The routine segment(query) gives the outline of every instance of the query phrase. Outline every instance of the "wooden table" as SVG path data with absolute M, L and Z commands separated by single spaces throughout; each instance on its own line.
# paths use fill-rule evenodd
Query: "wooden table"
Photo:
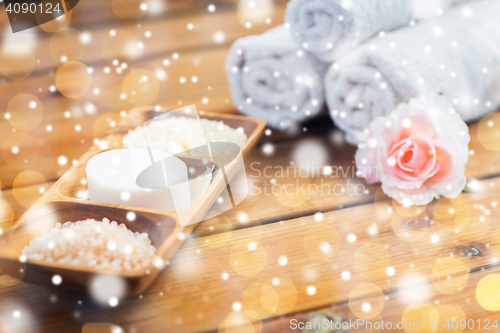
M 374 323 L 423 322 L 423 329 L 406 332 L 427 332 L 428 322 L 439 318 L 440 332 L 461 331 L 443 328 L 447 319 L 474 319 L 476 332 L 479 320 L 494 322 L 500 314 L 483 309 L 479 302 L 500 289 L 499 283 L 488 279 L 499 277 L 500 221 L 497 203 L 500 199 L 500 153 L 486 150 L 477 139 L 477 124 L 471 124 L 471 156 L 466 169 L 467 178 L 475 180 L 459 198 L 452 200 L 442 199 L 419 209 L 406 209 L 385 198 L 378 186 L 367 186 L 353 174 L 353 148 L 343 142 L 342 135 L 329 121 L 321 120 L 307 124 L 297 133 L 274 133 L 264 136 L 261 143 L 246 161 L 251 190 L 249 197 L 234 210 L 200 223 L 149 290 L 141 296 L 122 300 L 116 308 L 97 306 L 89 296 L 30 284 L 0 274 L 0 332 L 109 332 L 118 325 L 126 332 L 300 332 L 293 323 L 328 320 L 346 322 L 364 318 Z M 83 0 L 72 13 L 69 27 L 90 34 L 91 41 L 82 52 L 70 53 L 77 45 L 62 39 L 64 35 L 36 29 L 37 39 L 32 48 L 37 60 L 33 73 L 22 81 L 0 78 L 0 112 L 8 111 L 8 102 L 21 92 L 35 95 L 43 106 L 43 115 L 24 114 L 25 119 L 39 125 L 27 131 L 13 129 L 20 125 L 0 117 L 0 141 L 3 149 L 0 164 L 0 226 L 5 234 L 28 207 L 81 155 L 134 105 L 122 97 L 124 77 L 138 68 L 160 73 L 160 92 L 154 103 L 170 108 L 195 103 L 201 111 L 236 112 L 231 104 L 224 71 L 224 60 L 231 43 L 238 37 L 262 32 L 282 22 L 285 3 L 272 2 L 271 11 L 247 28 L 245 14 L 234 0 L 214 0 L 215 12 L 207 11 L 208 2 L 175 1 L 148 3 L 153 10 L 140 19 L 120 19 L 116 16 L 138 16 L 138 4 L 130 0 L 99 1 Z M 93 82 L 87 93 L 78 99 L 67 98 L 51 87 L 63 52 L 93 69 Z M 142 55 L 133 58 L 116 48 L 106 48 L 111 30 L 143 44 Z M 305 157 L 317 166 L 332 165 L 332 175 L 323 175 L 323 168 L 315 169 L 316 173 L 295 175 Z M 214 33 L 224 32 L 224 41 L 214 42 Z M 480 281 L 487 290 L 476 295 L 476 287 Z M 366 329 L 362 327 L 354 331 L 378 332 L 386 329 Z M 43 29 L 52 30 L 64 24 L 64 20 Z M 72 89 L 81 89 L 70 82 L 62 82 Z M 73 37 L 78 38 L 78 32 L 66 29 Z M 0 22 L 7 23 L 3 8 Z M 122 74 L 115 71 L 124 62 Z M 279 173 L 288 167 L 289 174 Z

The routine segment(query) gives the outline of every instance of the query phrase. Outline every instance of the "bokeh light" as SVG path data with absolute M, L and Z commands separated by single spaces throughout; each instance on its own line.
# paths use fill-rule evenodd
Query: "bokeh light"
M 102 115 L 94 122 L 93 129 L 93 137 L 99 139 L 103 137 L 107 132 L 117 127 L 121 120 L 120 114 L 114 113 L 107 113 Z
M 115 275 L 103 275 L 99 274 L 94 276 L 90 282 L 88 289 L 92 297 L 96 302 L 104 305 L 109 304 L 110 299 L 117 299 L 119 300 L 125 296 L 127 290 L 127 286 L 125 280 L 121 276 Z
M 158 78 L 151 71 L 143 69 L 138 69 L 129 74 L 124 80 L 123 85 L 122 92 L 126 95 L 126 99 L 133 105 L 147 105 L 153 103 L 159 95 L 160 84 Z
M 314 140 L 309 139 L 309 140 L 300 141 L 294 149 L 292 153 L 292 160 L 294 161 L 294 165 L 298 170 L 302 174 L 306 174 L 310 176 L 318 172 L 318 170 L 328 162 L 328 151 L 322 142 Z
M 22 80 L 29 76 L 32 72 L 35 66 L 35 56 L 29 47 L 21 44 L 12 44 L 3 48 L 0 54 L 0 70 L 4 76 L 12 80 Z
M 47 188 L 47 184 L 45 178 L 41 173 L 31 170 L 27 170 L 22 172 L 14 179 L 12 187 L 12 194 L 18 203 L 24 207 L 28 207 L 32 206 L 35 201 L 40 197 Z M 33 185 L 34 186 L 26 187 L 29 185 Z M 44 191 L 40 190 L 44 188 Z
M 500 257 L 500 244 L 496 241 L 491 244 L 491 248 L 498 257 Z M 491 234 L 491 239 L 495 240 L 499 240 L 500 238 L 500 227 L 494 229 Z
M 104 36 L 102 43 L 102 48 L 101 48 L 103 57 L 111 64 L 115 59 L 120 60 L 132 60 L 136 58 L 142 54 L 142 50 L 139 46 L 139 40 L 130 32 L 126 30 L 122 29 L 116 29 L 111 31 Z
M 5 333 L 27 332 L 34 333 L 39 333 L 40 331 L 39 327 L 40 323 L 38 318 L 31 307 L 26 304 L 30 301 L 20 299 L 13 296 L 6 295 L 1 299 L 8 306 L 2 307 L 1 313 L 2 317 L 6 320 L 7 326 L 10 330 L 0 332 Z M 4 325 L 0 322 L 0 329 L 3 329 Z
M 385 297 L 381 289 L 376 285 L 372 283 L 360 283 L 350 291 L 348 304 L 349 308 L 354 315 L 359 318 L 366 319 L 371 319 L 380 314 L 384 308 L 385 302 Z
M 27 132 L 15 131 L 16 132 L 12 131 L 14 132 L 0 133 L 1 134 L 5 134 L 3 135 L 1 145 L 2 143 L 2 148 L 11 150 L 14 154 L 16 152 L 18 148 L 25 140 L 27 136 Z
M 455 294 L 461 291 L 466 286 L 469 275 L 468 271 L 470 267 L 470 264 L 467 258 L 446 257 L 438 260 L 434 265 L 431 277 L 433 285 L 441 294 Z
M 338 251 L 340 243 L 340 238 L 337 232 L 333 227 L 322 224 L 311 227 L 305 234 L 303 242 L 303 248 L 309 256 L 311 258 L 318 261 L 329 261 Z
M 52 56 L 58 63 L 63 63 L 67 61 L 75 61 L 80 59 L 84 52 L 85 48 L 84 44 L 81 41 L 81 35 L 79 31 L 75 29 L 71 28 L 67 28 L 59 32 L 54 33 L 50 38 L 49 49 Z
M 349 197 L 346 190 L 348 185 L 339 177 L 321 177 L 316 180 L 311 186 L 310 197 L 310 201 L 318 210 L 327 209 L 331 209 L 333 203 L 336 207 L 340 207 L 344 205 Z
M 336 331 L 343 332 L 355 333 L 356 331 L 366 333 L 378 333 L 382 331 L 381 325 L 377 325 L 376 323 L 381 323 L 383 319 L 381 315 L 378 315 L 373 318 L 369 320 L 373 325 L 360 325 L 360 329 L 355 329 L 351 327 L 351 329 L 344 330 L 342 329 Z M 345 318 L 345 319 L 337 315 L 337 318 L 333 318 L 336 323 L 337 321 L 341 323 L 345 322 L 349 323 L 352 322 L 356 322 L 359 318 L 355 316 L 353 312 L 349 312 Z M 344 324 L 344 328 L 350 326 L 345 324 Z M 334 314 L 328 317 L 336 316 Z
M 73 11 L 69 11 L 62 15 L 60 16 L 55 19 L 45 23 L 39 25 L 40 28 L 46 32 L 57 32 L 61 31 L 67 27 L 71 21 Z M 37 11 L 35 17 L 38 23 L 39 22 L 45 18 L 46 14 L 39 11 Z M 66 3 L 66 7 L 68 8 L 68 6 Z
M 487 149 L 493 151 L 500 151 L 500 113 L 494 112 L 485 116 L 479 121 L 477 129 L 477 135 L 478 139 L 483 146 Z
M 377 211 L 377 214 L 382 218 L 390 218 L 394 212 L 395 210 L 392 203 L 393 201 L 385 194 L 381 188 L 379 188 L 375 190 L 374 195 L 374 205 Z
M 467 327 L 467 325 L 462 325 L 466 323 L 467 317 L 465 313 L 462 308 L 458 305 L 452 304 L 440 304 L 434 307 L 438 314 L 440 322 L 445 322 L 443 323 L 449 322 L 453 324 L 450 329 L 446 328 L 446 332 L 456 333 L 463 332 L 465 329 L 461 327 Z M 459 323 L 457 325 L 453 323 Z M 467 324 L 470 326 L 470 323 Z
M 167 271 L 163 271 L 160 275 L 159 279 L 161 279 L 164 283 L 155 283 L 149 288 L 145 297 L 153 304 L 159 304 L 163 309 L 168 310 L 174 309 L 182 303 L 185 297 L 186 289 L 185 284 L 182 277 L 173 274 L 169 275 Z
M 482 243 L 486 244 L 490 242 L 491 236 L 491 215 L 481 214 L 483 215 L 472 215 L 468 223 L 460 232 L 456 234 L 458 238 L 463 242 L 472 243 Z M 478 213 L 476 210 L 476 214 Z
M 298 295 L 297 290 L 295 286 L 291 280 L 281 277 L 273 278 L 272 284 L 274 289 L 278 295 L 279 299 L 278 305 L 274 313 L 276 315 L 283 315 L 289 313 L 294 308 L 297 301 Z M 279 282 L 277 284 L 275 279 Z
M 279 302 L 279 296 L 273 286 L 269 284 L 256 282 L 247 287 L 243 293 L 242 298 L 242 305 L 245 310 L 253 310 L 258 314 L 261 319 L 267 318 L 276 312 Z
M 488 274 L 479 281 L 476 287 L 476 299 L 482 308 L 489 311 L 500 311 L 500 274 Z
M 10 123 L 16 130 L 25 131 L 30 131 L 40 124 L 43 116 L 44 110 L 42 103 L 37 97 L 31 94 L 21 93 L 12 98 L 8 104 L 7 111 L 10 117 L 8 119 Z
M 443 229 L 449 232 L 459 232 L 467 226 L 469 222 L 470 212 L 469 204 L 465 201 L 463 193 L 457 197 L 452 199 L 446 198 L 442 198 L 436 202 L 433 208 L 433 220 Z
M 403 205 L 393 198 L 392 201 L 392 206 L 394 210 L 398 212 L 401 216 L 410 217 L 416 217 L 420 215 L 425 212 L 426 206 L 427 205 L 406 205 L 403 201 Z
M 398 283 L 398 293 L 399 298 L 402 302 L 407 304 L 418 303 L 422 303 L 426 301 L 433 295 L 435 291 L 433 289 L 427 276 L 422 273 L 418 272 L 411 272 L 404 275 Z
M 262 330 L 262 323 L 258 316 L 257 312 L 251 311 L 232 311 L 226 318 L 219 327 L 219 332 L 230 333 L 260 333 Z
M 424 332 L 433 333 L 437 330 L 433 329 L 429 329 L 429 322 L 433 323 L 439 320 L 439 315 L 435 308 L 430 304 L 423 303 L 421 304 L 412 304 L 407 307 L 404 311 L 402 315 L 401 321 L 403 324 L 410 323 L 403 329 L 407 333 L 419 333 Z M 422 326 L 416 325 L 413 323 L 422 323 Z M 442 322 L 441 326 L 445 324 Z
M 198 226 L 194 231 L 197 237 L 197 239 L 200 243 L 209 248 L 217 248 L 222 246 L 226 244 L 231 240 L 232 236 L 232 224 L 225 212 L 212 219 L 208 219 L 206 223 L 198 225 Z M 204 237 L 208 235 L 211 237 Z
M 396 212 L 392 214 L 392 227 L 394 232 L 400 239 L 405 241 L 411 248 L 414 255 L 431 255 L 441 250 L 446 243 L 441 240 L 447 238 L 449 242 L 449 234 L 438 228 L 433 228 L 433 222 L 429 217 L 426 212 L 422 212 L 419 216 L 409 217 L 402 216 Z
M 111 323 L 85 323 L 82 328 L 81 333 L 124 333 L 125 331 L 118 326 Z
M 33 136 L 25 133 L 19 133 L 15 133 L 6 140 L 3 150 L 3 157 L 9 166 L 14 169 L 21 170 L 25 170 L 35 166 L 38 161 L 40 149 L 39 146 L 39 140 Z M 11 141 L 14 142 L 18 141 L 18 143 L 7 144 Z
M 12 208 L 8 202 L 4 200 L 0 199 L 0 236 L 2 235 L 9 230 L 12 226 L 14 222 L 15 218 L 14 212 Z
M 272 191 L 273 194 L 282 205 L 289 207 L 298 207 L 300 206 L 310 199 L 310 195 L 309 191 L 310 187 L 310 180 L 306 177 L 290 178 L 282 178 L 276 179 L 275 183 L 269 186 L 268 191 Z
M 147 1 L 144 2 L 135 0 L 112 0 L 112 7 L 113 11 L 119 18 L 124 19 L 137 19 L 142 17 L 147 11 L 147 6 L 144 10 L 144 5 Z
M 247 22 L 254 23 L 264 22 L 264 20 L 272 15 L 274 10 L 274 6 L 272 0 L 241 0 L 238 5 L 238 10 L 237 15 L 239 20 L 241 24 L 246 24 Z
M 25 275 L 26 268 L 25 266 L 27 265 L 22 264 L 22 268 L 15 272 L 10 272 L 10 274 L 2 274 L 0 271 L 0 286 L 11 287 L 16 285 L 20 282 L 21 282 Z M 5 332 L 0 330 L 1 333 Z
M 240 275 L 247 276 L 253 276 L 262 271 L 265 266 L 267 258 L 267 252 L 259 241 L 248 239 L 237 241 L 231 248 L 229 258 L 231 267 Z
M 269 317 L 272 315 L 282 315 L 291 311 L 295 306 L 297 299 L 297 291 L 293 283 L 289 279 L 278 277 L 272 279 L 269 284 L 257 282 L 250 285 L 244 292 L 242 296 L 242 303 L 243 309 L 255 311 L 259 316 L 259 318 L 264 319 Z
M 387 267 L 391 266 L 391 257 L 388 250 L 381 244 L 370 242 L 363 245 L 356 250 L 354 258 L 354 265 L 360 275 L 367 279 L 374 280 L 385 276 Z
M 430 221 L 428 217 L 422 214 L 422 216 L 412 217 L 401 216 L 398 212 L 391 210 L 391 222 L 392 228 L 394 232 L 400 239 L 409 243 L 427 243 L 429 235 L 430 225 Z
M 11 331 L 7 321 L 4 317 L 0 316 L 0 332 L 9 333 L 11 333 Z
M 92 75 L 90 74 L 86 65 L 80 62 L 75 61 L 71 61 L 65 63 L 58 68 L 55 78 L 55 84 L 58 90 L 65 96 L 71 98 L 78 98 L 87 93 L 90 88 L 92 81 Z

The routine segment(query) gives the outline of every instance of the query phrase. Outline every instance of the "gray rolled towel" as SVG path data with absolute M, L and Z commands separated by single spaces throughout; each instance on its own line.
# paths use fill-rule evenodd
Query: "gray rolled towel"
M 285 20 L 291 29 L 292 37 L 298 44 L 324 62 L 331 62 L 346 54 L 357 46 L 383 31 L 391 31 L 409 24 L 413 20 L 417 20 L 442 13 L 456 1 L 454 0 L 292 0 L 288 3 Z
M 324 110 L 324 75 L 328 67 L 297 47 L 291 38 L 289 30 L 283 26 L 279 26 L 260 35 L 252 36 L 239 39 L 232 45 L 226 61 L 226 70 L 233 103 L 244 114 L 265 120 L 270 127 L 284 130 L 295 124 L 317 116 Z

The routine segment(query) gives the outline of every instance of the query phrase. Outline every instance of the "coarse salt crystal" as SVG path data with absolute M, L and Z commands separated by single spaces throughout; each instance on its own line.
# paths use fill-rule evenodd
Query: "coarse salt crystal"
M 130 148 L 146 148 L 148 145 L 144 137 L 144 130 L 147 134 L 150 148 L 160 150 L 172 154 L 176 154 L 188 150 L 203 146 L 210 142 L 229 142 L 242 146 L 248 138 L 242 129 L 235 129 L 219 121 L 210 120 L 203 118 L 170 117 L 166 119 L 152 121 L 145 125 L 143 130 L 142 126 L 130 131 L 123 139 L 124 146 Z
M 46 233 L 33 239 L 22 251 L 22 257 L 32 261 L 47 261 L 53 263 L 88 266 L 98 269 L 129 270 L 140 269 L 146 267 L 152 262 L 156 249 L 152 244 L 148 234 L 130 231 L 124 224 L 123 225 L 105 218 L 101 221 L 90 219 L 75 222 L 57 223 L 53 229 Z

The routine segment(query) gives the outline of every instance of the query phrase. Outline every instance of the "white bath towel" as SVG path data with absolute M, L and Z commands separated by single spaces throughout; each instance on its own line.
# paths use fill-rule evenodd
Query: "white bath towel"
M 347 141 L 354 144 L 364 141 L 365 137 L 364 131 L 375 117 L 388 115 L 400 102 L 407 102 L 410 98 L 426 93 L 439 93 L 452 102 L 464 121 L 474 120 L 500 107 L 500 102 L 491 97 L 486 88 L 487 72 L 500 64 L 500 0 L 490 0 L 489 4 L 459 7 L 440 17 L 423 21 L 412 27 L 405 28 L 374 39 L 360 47 L 331 66 L 325 78 L 326 100 L 332 117 L 336 124 L 346 132 Z
M 240 111 L 247 115 L 265 120 L 271 128 L 286 129 L 294 124 L 316 116 L 325 109 L 324 104 L 324 83 L 323 79 L 328 67 L 298 48 L 293 42 L 289 33 L 289 29 L 279 26 L 261 35 L 245 37 L 238 40 L 232 46 L 226 62 L 229 85 L 233 102 Z
M 332 62 L 380 32 L 387 32 L 409 24 L 412 20 L 416 20 L 441 13 L 456 0 L 292 0 L 288 3 L 285 20 L 292 30 L 292 38 L 300 45 L 324 62 Z

